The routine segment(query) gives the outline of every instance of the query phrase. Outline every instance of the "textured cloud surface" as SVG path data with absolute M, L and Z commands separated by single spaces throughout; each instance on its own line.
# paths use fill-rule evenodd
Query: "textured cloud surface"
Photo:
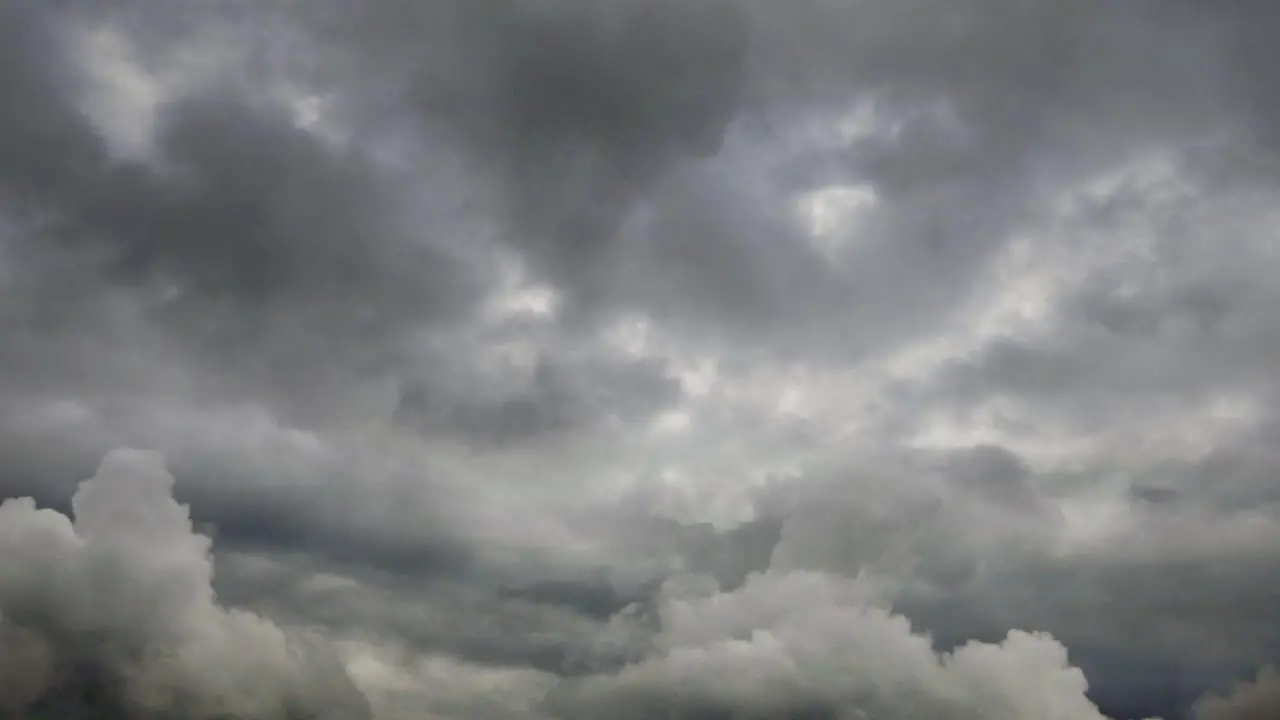
M 854 582 L 818 574 L 796 573 L 782 576 L 757 576 L 738 592 L 691 599 L 670 599 L 662 608 L 663 631 L 655 638 L 660 653 L 607 678 L 590 678 L 574 689 L 572 717 L 715 717 L 824 718 L 869 717 L 889 719 L 921 717 L 1090 719 L 1103 717 L 1085 697 L 1084 674 L 1068 664 L 1065 649 L 1049 637 L 1013 631 L 999 644 L 971 643 L 939 658 L 927 637 L 914 633 L 907 619 L 874 606 Z
M 1280 689 L 1277 685 L 1277 678 L 1275 670 L 1269 666 L 1259 673 L 1256 681 L 1240 684 L 1228 695 L 1207 697 L 1197 707 L 1196 717 L 1203 720 L 1247 720 L 1255 718 L 1271 718 L 1280 713 Z
M 1277 249 L 1280 5 L 1264 0 L 364 0 L 0 1 L 0 717 L 496 719 L 679 718 L 1081 718 L 1270 718 L 1280 654 L 1280 256 Z
M 7 562 L 0 584 L 0 623 L 6 672 L 1 706 L 14 717 L 117 717 L 368 718 L 366 702 L 335 657 L 290 636 L 271 621 L 251 613 L 226 609 L 217 605 L 211 583 L 213 572 L 208 539 L 193 532 L 187 509 L 171 498 L 173 480 L 157 456 L 123 449 L 107 455 L 94 478 L 84 482 L 73 497 L 74 520 L 17 498 L 0 505 L 0 552 Z

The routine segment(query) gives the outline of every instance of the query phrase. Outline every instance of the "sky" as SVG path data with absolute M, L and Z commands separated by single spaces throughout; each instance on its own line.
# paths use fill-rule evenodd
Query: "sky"
M 1280 3 L 1240 0 L 0 0 L 0 720 L 910 720 L 1272 720 L 1280 713 L 1280 355 Z

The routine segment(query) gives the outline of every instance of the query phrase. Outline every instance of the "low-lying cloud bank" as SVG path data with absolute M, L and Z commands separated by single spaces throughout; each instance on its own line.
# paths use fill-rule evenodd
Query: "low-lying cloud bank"
M 611 676 L 590 678 L 566 689 L 567 717 L 586 719 L 607 716 L 639 720 L 652 717 L 867 718 L 890 720 L 925 717 L 1083 720 L 1103 717 L 1085 695 L 1087 683 L 1082 673 L 1069 663 L 1066 649 L 1047 635 L 1014 631 L 1000 644 L 971 643 L 943 656 L 936 653 L 928 636 L 914 632 L 908 619 L 883 608 L 863 582 L 817 573 L 799 572 L 778 575 L 756 575 L 737 592 L 667 600 L 660 613 L 663 627 L 655 638 L 656 654 Z
M 365 698 L 352 683 L 338 658 L 320 641 L 287 631 L 260 615 L 219 606 L 214 595 L 209 538 L 193 532 L 188 510 L 172 498 L 173 479 L 156 454 L 121 449 L 105 457 L 95 477 L 81 484 L 73 499 L 74 519 L 35 506 L 29 499 L 8 500 L 0 508 L 0 600 L 0 709 L 16 718 L 324 718 L 352 720 L 370 716 Z
M 1270 665 L 1259 672 L 1255 681 L 1238 684 L 1229 694 L 1208 696 L 1198 703 L 1196 709 L 1196 720 L 1266 720 L 1280 716 L 1280 674 Z
M 259 615 L 221 606 L 214 597 L 211 540 L 193 530 L 188 508 L 172 498 L 174 481 L 157 453 L 118 449 L 105 456 L 96 475 L 81 484 L 72 501 L 74 518 L 39 508 L 29 499 L 8 500 L 0 508 L 0 711 L 14 718 L 328 718 L 345 720 L 372 717 L 369 702 L 348 671 L 336 641 L 284 628 Z M 1044 633 L 1013 631 L 997 644 L 972 642 L 941 655 L 908 618 L 890 611 L 885 588 L 868 574 L 853 578 L 817 571 L 770 571 L 752 574 L 741 588 L 723 592 L 714 580 L 702 576 L 670 577 L 656 597 L 624 608 L 612 621 L 632 628 L 642 656 L 613 672 L 553 682 L 545 697 L 514 698 L 534 713 L 567 720 L 599 718 L 858 718 L 892 720 L 925 717 L 983 720 L 1096 720 L 1104 717 L 1086 696 L 1087 682 L 1062 645 Z M 1275 671 L 1265 670 L 1255 682 L 1197 705 L 1199 720 L 1249 720 L 1272 717 L 1279 706 Z M 548 691 L 546 683 L 528 685 L 535 694 Z

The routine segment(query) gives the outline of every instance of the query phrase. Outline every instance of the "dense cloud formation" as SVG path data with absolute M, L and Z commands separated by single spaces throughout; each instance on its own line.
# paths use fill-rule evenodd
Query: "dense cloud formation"
M 0 706 L 11 717 L 117 717 L 368 718 L 367 703 L 335 658 L 288 635 L 271 621 L 248 612 L 224 609 L 215 602 L 208 538 L 192 532 L 187 508 L 171 499 L 173 480 L 158 457 L 134 451 L 117 451 L 106 456 L 95 477 L 83 483 L 73 498 L 74 521 L 20 498 L 0 504 L 0 554 L 6 559 L 0 585 L 0 634 L 6 671 Z
M 1280 22 L 1274 1 L 1048 0 L 186 0 L 0 1 L 0 717 L 501 719 L 676 718 L 1230 719 L 1275 716 L 1280 639 L 1280 333 L 1277 226 L 1280 84 L 1271 50 Z
M 972 643 L 938 658 L 926 637 L 913 632 L 908 620 L 871 605 L 858 583 L 817 574 L 758 575 L 738 592 L 667 600 L 661 612 L 663 629 L 655 638 L 660 653 L 611 676 L 590 678 L 570 690 L 573 718 L 710 717 L 824 718 L 869 717 L 891 720 L 922 717 L 1098 719 L 1103 718 L 1084 695 L 1086 683 L 1082 673 L 1068 664 L 1065 649 L 1049 637 L 1013 631 L 1001 644 Z
M 1280 711 L 1280 687 L 1275 670 L 1269 666 L 1259 673 L 1256 681 L 1239 685 L 1229 695 L 1207 697 L 1197 706 L 1196 714 L 1197 720 L 1244 720 L 1274 718 Z

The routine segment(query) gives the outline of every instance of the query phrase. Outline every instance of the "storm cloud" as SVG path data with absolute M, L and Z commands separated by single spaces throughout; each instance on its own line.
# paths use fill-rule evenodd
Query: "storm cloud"
M 0 2 L 0 549 L 0 717 L 581 719 L 601 717 L 1216 719 L 1272 717 L 1280 652 L 1280 426 L 1277 219 L 1280 82 L 1270 48 L 1280 22 L 1272 3 L 1063 0 L 340 0 Z

